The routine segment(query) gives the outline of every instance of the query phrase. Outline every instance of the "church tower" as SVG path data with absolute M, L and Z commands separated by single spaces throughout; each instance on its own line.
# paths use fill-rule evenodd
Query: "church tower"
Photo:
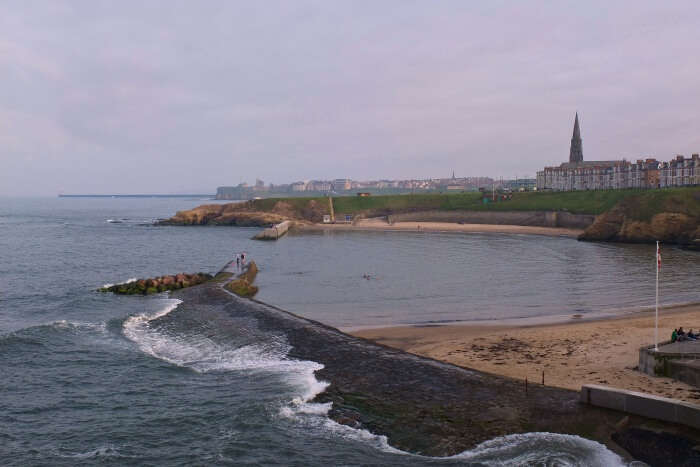
M 574 163 L 583 162 L 582 145 L 582 140 L 580 135 L 580 131 L 578 115 L 576 112 L 573 134 L 571 141 L 570 152 L 570 158 L 569 162 Z

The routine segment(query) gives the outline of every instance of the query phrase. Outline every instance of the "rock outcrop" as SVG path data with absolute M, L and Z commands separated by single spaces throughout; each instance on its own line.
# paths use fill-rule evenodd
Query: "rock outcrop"
M 163 276 L 147 279 L 142 279 L 100 288 L 99 292 L 112 292 L 116 294 L 127 295 L 145 295 L 180 289 L 200 284 L 212 279 L 212 275 L 203 273 L 189 274 L 179 273 L 181 274 Z
M 320 223 L 323 219 L 323 215 L 328 213 L 328 203 L 317 199 L 310 199 L 299 198 L 286 200 L 255 200 L 244 202 L 202 205 L 192 209 L 178 212 L 171 218 L 158 221 L 155 225 L 220 225 L 243 226 L 269 226 L 287 221 Z
M 156 225 L 220 225 L 243 226 L 266 226 L 283 222 L 289 218 L 288 213 L 284 213 L 260 211 L 253 208 L 251 203 L 228 203 L 226 204 L 217 204 L 203 205 L 187 211 L 178 211 L 175 216 L 168 219 L 158 221 Z
M 700 191 L 691 199 L 690 203 L 673 203 L 673 199 L 661 206 L 644 206 L 640 210 L 640 200 L 636 198 L 625 199 L 606 212 L 597 216 L 593 224 L 585 230 L 579 239 L 589 241 L 606 241 L 636 243 L 651 243 L 658 240 L 664 243 L 674 244 L 693 249 L 700 249 L 700 216 L 696 215 L 700 208 Z

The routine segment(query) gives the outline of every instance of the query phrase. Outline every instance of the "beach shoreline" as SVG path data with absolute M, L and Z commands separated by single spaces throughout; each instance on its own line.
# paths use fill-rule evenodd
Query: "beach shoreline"
M 636 370 L 639 348 L 654 343 L 654 308 L 645 308 L 592 318 L 557 317 L 555 322 L 519 320 L 420 325 L 350 329 L 344 330 L 352 335 L 411 353 L 487 373 L 540 383 L 544 372 L 545 384 L 578 391 L 583 384 L 606 384 L 617 387 L 696 403 L 700 402 L 700 389 L 666 378 L 652 377 Z M 673 328 L 680 326 L 696 329 L 700 328 L 700 303 L 665 306 L 660 310 L 659 325 L 659 341 L 667 341 Z
M 353 223 L 323 224 L 295 224 L 295 229 L 299 231 L 396 231 L 431 232 L 483 233 L 495 233 L 558 236 L 577 238 L 584 230 L 578 229 L 552 227 L 530 226 L 499 224 L 463 224 L 448 222 L 420 222 L 410 221 L 389 223 L 383 218 L 372 218 L 368 219 L 361 219 Z

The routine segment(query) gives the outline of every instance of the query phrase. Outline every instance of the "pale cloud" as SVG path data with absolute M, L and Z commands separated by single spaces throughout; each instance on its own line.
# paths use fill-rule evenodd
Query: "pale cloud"
M 448 174 L 507 176 L 529 174 L 566 158 L 574 111 L 580 111 L 586 159 L 652 156 L 661 157 L 700 151 L 697 33 L 700 28 L 700 5 L 696 2 L 530 2 L 396 1 L 376 2 L 274 1 L 262 2 L 107 2 L 74 0 L 47 2 L 14 1 L 0 3 L 0 115 L 0 194 L 69 191 L 141 192 L 212 191 L 218 186 L 261 177 L 275 183 L 311 178 L 398 178 L 442 176 Z

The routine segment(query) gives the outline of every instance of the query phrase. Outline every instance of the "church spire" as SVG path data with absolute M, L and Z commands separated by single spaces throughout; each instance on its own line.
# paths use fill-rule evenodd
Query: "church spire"
M 582 145 L 582 140 L 580 134 L 580 128 L 579 124 L 578 113 L 576 113 L 574 126 L 570 149 L 570 158 L 569 162 L 572 163 L 583 162 Z

